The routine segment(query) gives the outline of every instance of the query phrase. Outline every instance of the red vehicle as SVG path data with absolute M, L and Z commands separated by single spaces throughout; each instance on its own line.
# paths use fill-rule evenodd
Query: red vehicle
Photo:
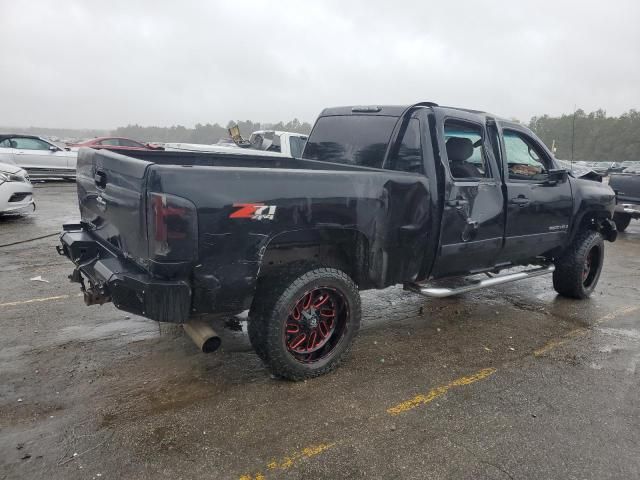
M 97 137 L 76 144 L 68 145 L 74 150 L 81 147 L 89 147 L 98 149 L 105 148 L 112 150 L 124 149 L 131 150 L 156 150 L 159 148 L 130 139 L 119 137 Z

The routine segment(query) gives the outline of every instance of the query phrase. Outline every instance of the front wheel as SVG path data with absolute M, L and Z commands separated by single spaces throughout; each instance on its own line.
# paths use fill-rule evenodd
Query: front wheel
M 572 298 L 581 299 L 588 298 L 596 287 L 602 269 L 604 257 L 604 245 L 603 236 L 598 232 L 589 230 L 578 234 L 571 245 L 555 263 L 556 269 L 553 274 L 553 284 L 556 291 L 561 295 Z
M 361 306 L 358 288 L 345 272 L 331 268 L 316 268 L 294 278 L 263 282 L 256 296 L 250 317 L 250 339 L 258 355 L 275 375 L 292 380 L 301 380 L 321 375 L 335 369 L 347 355 L 359 328 L 361 313 Z

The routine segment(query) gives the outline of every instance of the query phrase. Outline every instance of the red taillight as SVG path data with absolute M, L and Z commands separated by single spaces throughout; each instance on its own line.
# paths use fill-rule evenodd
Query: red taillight
M 148 219 L 150 256 L 157 260 L 176 261 L 190 260 L 194 258 L 197 245 L 197 218 L 195 206 L 186 199 L 172 195 L 160 193 L 150 193 L 148 198 L 149 212 Z

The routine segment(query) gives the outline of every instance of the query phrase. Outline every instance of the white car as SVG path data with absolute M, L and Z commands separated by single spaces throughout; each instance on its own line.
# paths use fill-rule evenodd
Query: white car
M 249 139 L 248 146 L 244 147 L 240 147 L 234 144 L 223 145 L 217 144 L 212 145 L 181 143 L 168 143 L 164 144 L 164 149 L 170 151 L 201 152 L 240 154 L 268 156 L 301 158 L 304 146 L 307 139 L 307 135 L 297 133 L 268 130 L 260 130 L 252 133 Z
M 13 163 L 26 170 L 32 178 L 58 177 L 69 178 L 75 178 L 76 172 L 77 152 L 72 152 L 62 148 L 38 136 L 13 134 L 0 134 L 0 162 L 7 163 Z
M 29 180 L 27 172 L 14 164 L 0 163 L 0 215 L 7 214 L 23 213 L 35 210 L 35 204 L 33 198 L 33 187 Z

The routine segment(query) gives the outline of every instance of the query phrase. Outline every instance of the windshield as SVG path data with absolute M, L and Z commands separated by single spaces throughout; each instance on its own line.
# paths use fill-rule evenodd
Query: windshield
M 356 115 L 346 115 L 344 116 L 332 116 L 322 117 L 318 119 L 304 149 L 303 157 L 309 159 L 363 166 L 381 168 L 386 149 L 397 118 L 388 116 Z

